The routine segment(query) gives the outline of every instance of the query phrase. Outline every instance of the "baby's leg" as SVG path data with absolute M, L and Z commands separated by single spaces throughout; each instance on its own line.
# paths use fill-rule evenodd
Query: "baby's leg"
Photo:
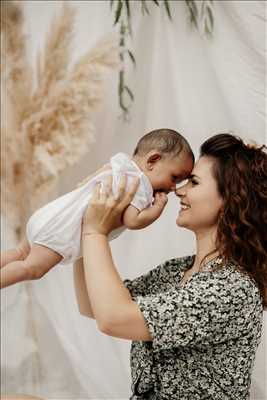
M 39 279 L 53 267 L 57 264 L 62 260 L 62 256 L 50 249 L 44 246 L 36 244 L 33 244 L 29 254 L 25 260 L 12 262 L 6 265 L 6 267 L 1 269 L 1 278 L 0 287 L 3 288 L 22 281 L 28 280 Z
M 12 262 L 26 259 L 31 249 L 30 245 L 27 238 L 25 237 L 24 237 L 17 247 L 12 249 L 1 252 L 0 257 L 0 268 L 2 268 L 7 264 L 11 263 Z
M 18 248 L 14 248 L 3 252 L 1 252 L 0 259 L 0 268 L 2 268 L 13 261 L 23 260 L 23 256 L 22 254 Z

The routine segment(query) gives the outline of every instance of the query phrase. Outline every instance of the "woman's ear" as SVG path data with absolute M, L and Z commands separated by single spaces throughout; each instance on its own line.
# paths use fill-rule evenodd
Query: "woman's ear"
M 152 170 L 157 162 L 162 159 L 162 155 L 157 151 L 152 151 L 147 155 L 146 162 L 146 166 L 148 170 Z

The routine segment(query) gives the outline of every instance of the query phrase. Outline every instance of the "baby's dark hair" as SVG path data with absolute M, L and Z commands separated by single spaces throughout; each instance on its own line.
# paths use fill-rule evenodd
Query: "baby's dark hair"
M 164 129 L 157 129 L 150 132 L 143 136 L 139 141 L 134 151 L 133 155 L 142 156 L 146 155 L 149 151 L 153 150 L 157 150 L 164 156 L 177 156 L 183 151 L 187 152 L 194 163 L 194 155 L 192 150 L 189 144 L 185 138 L 181 134 L 174 130 L 170 129 L 162 128 Z

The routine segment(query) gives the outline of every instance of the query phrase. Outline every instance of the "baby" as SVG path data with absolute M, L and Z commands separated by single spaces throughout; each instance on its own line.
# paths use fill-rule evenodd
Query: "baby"
M 115 196 L 118 191 L 118 185 L 122 174 L 127 176 L 127 188 L 136 176 L 140 179 L 139 187 L 131 203 L 124 212 L 123 219 L 124 226 L 112 232 L 109 238 L 111 240 L 119 236 L 124 229 L 141 229 L 149 225 L 159 217 L 166 205 L 168 192 L 175 190 L 176 184 L 187 178 L 193 168 L 194 160 L 194 155 L 186 139 L 177 132 L 169 129 L 157 129 L 140 138 L 132 157 L 120 152 L 112 157 L 109 164 L 99 171 L 83 185 L 49 203 L 35 212 L 29 220 L 26 229 L 27 237 L 31 247 L 29 254 L 24 260 L 15 261 L 5 265 L 1 270 L 1 288 L 14 284 L 21 281 L 40 278 L 53 267 L 58 264 L 74 263 L 81 255 L 81 228 L 83 215 L 91 198 L 93 189 L 98 182 L 103 186 L 106 177 L 111 174 L 113 178 L 113 192 Z

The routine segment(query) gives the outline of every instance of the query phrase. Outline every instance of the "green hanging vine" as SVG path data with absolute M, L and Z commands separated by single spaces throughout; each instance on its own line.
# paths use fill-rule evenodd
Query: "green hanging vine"
M 185 0 L 186 5 L 188 10 L 189 16 L 190 21 L 191 25 L 197 29 L 199 29 L 199 23 L 202 23 L 204 28 L 204 32 L 208 35 L 212 35 L 214 26 L 213 7 L 214 0 L 203 0 L 199 1 L 195 0 Z M 202 5 L 199 7 L 200 3 Z
M 110 0 L 110 4 L 111 10 L 114 14 L 114 25 L 119 25 L 120 43 L 120 57 L 121 67 L 119 73 L 119 83 L 118 88 L 119 104 L 122 111 L 122 115 L 125 121 L 129 119 L 129 112 L 134 100 L 134 94 L 126 82 L 126 67 L 128 60 L 132 63 L 135 68 L 136 62 L 133 52 L 130 49 L 130 42 L 132 37 L 131 12 L 133 5 L 139 4 L 142 15 L 150 14 L 150 7 L 152 6 L 163 7 L 170 21 L 172 21 L 172 14 L 170 4 L 172 0 L 140 0 L 136 1 L 128 0 Z M 214 26 L 213 7 L 213 0 L 184 0 L 187 8 L 190 22 L 193 28 L 199 29 L 200 23 L 204 27 L 204 31 L 208 36 L 212 35 Z

